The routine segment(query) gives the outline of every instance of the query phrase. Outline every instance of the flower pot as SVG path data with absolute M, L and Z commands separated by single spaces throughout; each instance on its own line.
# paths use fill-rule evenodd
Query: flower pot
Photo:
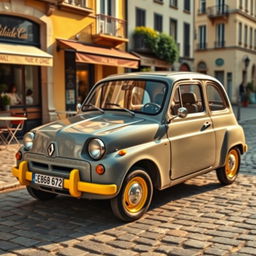
M 10 105 L 4 105 L 3 107 L 4 111 L 10 111 Z

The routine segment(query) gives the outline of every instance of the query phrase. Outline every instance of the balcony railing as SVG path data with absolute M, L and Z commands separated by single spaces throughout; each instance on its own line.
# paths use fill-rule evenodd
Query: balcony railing
M 225 46 L 225 41 L 215 41 L 214 46 L 215 44 L 215 48 L 224 48 Z
M 215 6 L 209 7 L 207 9 L 207 14 L 209 18 L 210 18 L 227 17 L 229 14 L 229 6 L 227 5 L 219 5 Z
M 207 43 L 205 42 L 199 42 L 197 46 L 198 51 L 199 50 L 203 50 L 207 49 Z
M 101 14 L 98 14 L 97 16 L 96 14 L 97 26 L 96 34 L 103 34 L 112 36 L 117 37 L 124 38 L 126 33 L 125 32 L 125 24 L 126 22 L 124 20 L 120 19 L 114 17 Z

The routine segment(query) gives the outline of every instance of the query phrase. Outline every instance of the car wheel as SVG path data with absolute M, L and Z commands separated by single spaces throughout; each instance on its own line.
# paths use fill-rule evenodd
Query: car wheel
M 235 180 L 237 178 L 240 166 L 240 152 L 238 148 L 234 148 L 229 151 L 225 161 L 225 166 L 222 167 L 217 169 L 216 171 L 217 177 L 221 184 L 227 185 L 232 184 Z
M 134 170 L 127 175 L 123 183 L 121 190 L 118 195 L 118 196 L 111 200 L 111 206 L 114 214 L 119 218 L 124 221 L 132 221 L 138 219 L 146 212 L 150 205 L 152 199 L 153 191 L 153 187 L 152 182 L 150 177 L 144 169 L 140 168 L 134 168 Z
M 47 192 L 36 189 L 29 186 L 26 187 L 29 194 L 33 197 L 38 200 L 44 201 L 48 200 L 53 199 L 58 195 L 56 194 Z

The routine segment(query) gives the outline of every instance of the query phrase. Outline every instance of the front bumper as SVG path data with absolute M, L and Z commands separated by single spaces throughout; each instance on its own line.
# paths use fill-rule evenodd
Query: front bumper
M 117 185 L 113 184 L 99 184 L 91 183 L 80 181 L 79 171 L 78 169 L 74 169 L 70 172 L 69 179 L 64 179 L 64 188 L 68 190 L 69 190 L 69 194 L 73 197 L 77 197 L 77 198 L 81 197 L 82 193 L 84 192 L 93 194 L 111 196 L 116 194 L 117 190 Z M 20 163 L 18 168 L 14 167 L 12 169 L 12 174 L 16 177 L 17 177 L 21 185 L 28 185 L 31 183 L 32 179 L 32 174 L 33 173 L 28 170 L 28 165 L 27 161 L 24 161 Z

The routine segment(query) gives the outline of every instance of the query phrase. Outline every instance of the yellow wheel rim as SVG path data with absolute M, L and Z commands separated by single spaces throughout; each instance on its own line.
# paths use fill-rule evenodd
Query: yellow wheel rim
M 136 213 L 140 211 L 143 207 L 144 206 L 148 196 L 148 187 L 146 181 L 141 177 L 133 177 L 128 183 L 125 188 L 124 192 L 123 201 L 123 205 L 126 210 L 131 213 Z
M 225 171 L 228 179 L 233 179 L 236 175 L 238 170 L 239 162 L 239 157 L 238 152 L 234 149 L 232 149 L 229 153 L 226 160 Z

